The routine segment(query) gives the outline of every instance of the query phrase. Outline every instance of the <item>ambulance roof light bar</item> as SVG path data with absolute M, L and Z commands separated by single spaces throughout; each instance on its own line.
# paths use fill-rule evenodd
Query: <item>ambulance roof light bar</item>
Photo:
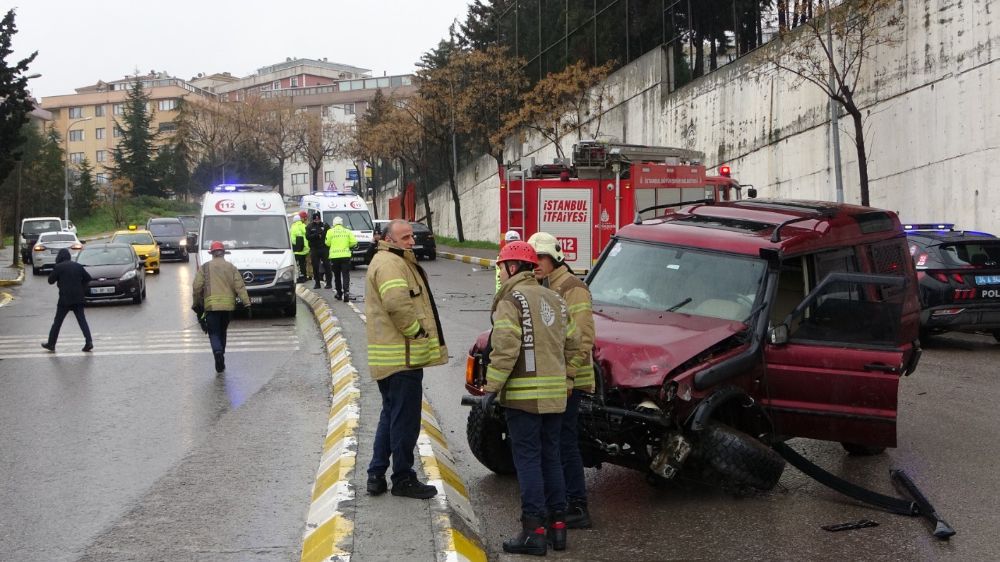
M 229 192 L 268 192 L 273 191 L 273 187 L 259 184 L 219 184 L 212 188 L 212 193 Z

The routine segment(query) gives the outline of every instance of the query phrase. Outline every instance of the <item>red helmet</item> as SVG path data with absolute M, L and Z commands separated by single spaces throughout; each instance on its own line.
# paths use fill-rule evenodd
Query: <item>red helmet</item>
M 526 242 L 520 241 L 513 241 L 507 243 L 500 252 L 497 262 L 499 263 L 509 261 L 518 261 L 530 263 L 536 265 L 538 264 L 538 257 L 536 252 L 533 247 Z
M 220 241 L 213 241 L 210 246 L 210 252 L 223 251 L 224 253 L 225 249 L 225 248 L 224 244 Z
M 303 210 L 298 213 L 298 215 L 304 222 L 308 217 L 308 212 L 304 210 Z

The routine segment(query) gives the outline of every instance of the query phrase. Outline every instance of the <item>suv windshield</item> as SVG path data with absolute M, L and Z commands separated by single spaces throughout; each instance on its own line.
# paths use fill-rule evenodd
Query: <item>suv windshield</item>
M 155 236 L 174 236 L 181 237 L 186 235 L 186 232 L 183 226 L 180 222 L 170 222 L 166 223 L 150 223 L 148 230 Z
M 334 217 L 342 217 L 345 228 L 352 230 L 373 230 L 373 226 L 371 218 L 367 211 L 323 211 L 323 221 L 332 226 Z
M 133 253 L 127 248 L 95 248 L 93 249 L 86 249 L 78 255 L 77 262 L 85 266 L 124 265 L 134 263 Z
M 57 220 L 38 220 L 34 221 L 28 221 L 23 224 L 23 233 L 28 234 L 37 234 L 45 232 L 61 230 L 61 221 Z
M 202 250 L 209 250 L 212 241 L 221 241 L 227 249 L 255 250 L 262 249 L 290 249 L 289 234 L 284 216 L 276 215 L 265 216 L 238 215 L 234 216 L 210 216 L 205 219 L 200 245 Z
M 995 266 L 1000 265 L 1000 240 L 945 244 L 939 247 L 944 262 L 949 265 L 962 266 Z
M 764 261 L 748 257 L 701 251 L 679 247 L 619 240 L 609 249 L 606 257 L 590 278 L 589 284 L 595 304 L 629 307 L 660 312 L 666 311 L 740 321 L 746 321 L 749 317 L 763 282 L 766 265 Z

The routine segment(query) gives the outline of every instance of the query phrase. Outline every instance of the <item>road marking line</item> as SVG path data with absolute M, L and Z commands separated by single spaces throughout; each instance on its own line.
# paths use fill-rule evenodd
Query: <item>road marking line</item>
M 58 351 L 54 353 L 44 351 L 21 354 L 0 354 L 0 359 L 34 359 L 79 357 L 138 355 L 159 355 L 211 353 L 211 349 L 206 346 L 197 348 L 181 349 L 141 350 L 103 351 L 96 347 L 94 351 L 90 352 L 75 351 L 71 352 Z M 241 348 L 229 349 L 227 344 L 227 353 L 243 353 L 289 351 L 299 351 L 300 347 L 288 348 L 287 346 L 277 347 Z
M 351 558 L 354 524 L 342 510 L 356 496 L 350 482 L 355 470 L 357 442 L 355 436 L 360 417 L 358 402 L 360 395 L 356 369 L 351 365 L 350 354 L 339 323 L 324 300 L 299 284 L 296 294 L 309 305 L 325 342 L 331 379 L 331 403 L 326 436 L 324 440 L 320 464 L 317 470 L 303 537 L 301 562 L 339 561 L 346 562 Z
M 430 504 L 434 513 L 433 524 L 435 531 L 434 541 L 439 561 L 466 561 L 485 562 L 487 558 L 481 535 L 479 522 L 471 503 L 467 487 L 459 473 L 431 404 L 424 394 L 421 406 L 421 428 L 417 443 L 420 461 L 429 484 L 434 485 L 439 491 Z M 365 316 L 351 303 L 347 304 L 367 323 Z

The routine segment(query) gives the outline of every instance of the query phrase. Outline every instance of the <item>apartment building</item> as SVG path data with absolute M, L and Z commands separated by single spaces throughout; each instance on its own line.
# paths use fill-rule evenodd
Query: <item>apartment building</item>
M 52 114 L 48 126 L 59 132 L 71 164 L 78 164 L 86 158 L 94 168 L 97 182 L 104 183 L 109 176 L 108 168 L 112 163 L 112 151 L 122 134 L 116 123 L 122 118 L 128 90 L 137 77 L 126 77 L 121 80 L 110 82 L 99 81 L 94 85 L 77 88 L 75 93 L 42 98 L 41 108 Z M 192 95 L 213 97 L 212 93 L 183 80 L 172 77 L 162 72 L 151 72 L 147 75 L 138 77 L 150 98 L 147 110 L 151 113 L 151 125 L 154 131 L 161 133 L 157 138 L 158 143 L 165 143 L 176 128 L 174 121 L 178 114 L 178 101 Z

